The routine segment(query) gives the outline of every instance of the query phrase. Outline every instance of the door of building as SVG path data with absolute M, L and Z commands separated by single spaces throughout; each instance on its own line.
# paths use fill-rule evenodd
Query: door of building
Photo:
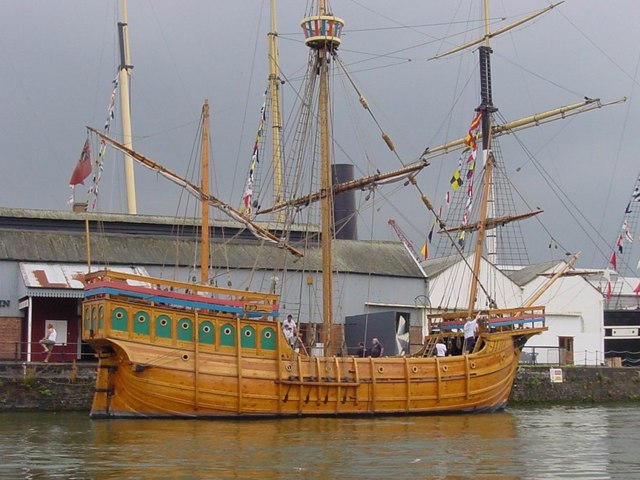
M 574 337 L 559 337 L 559 349 L 560 363 L 563 365 L 571 365 L 574 361 L 574 357 L 573 353 L 574 349 Z

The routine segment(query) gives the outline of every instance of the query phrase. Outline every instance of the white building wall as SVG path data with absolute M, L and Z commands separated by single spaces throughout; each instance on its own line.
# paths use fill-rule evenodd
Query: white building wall
M 580 276 L 572 276 L 559 278 L 535 303 L 539 305 L 545 305 L 548 331 L 529 340 L 526 347 L 559 347 L 560 337 L 573 337 L 574 341 L 573 356 L 573 363 L 577 365 L 597 365 L 604 362 L 603 296 Z M 529 297 L 534 291 L 546 281 L 547 277 L 539 277 L 525 286 L 525 298 Z M 538 362 L 544 362 L 545 349 L 535 349 L 539 353 Z
M 460 261 L 440 274 L 429 282 L 429 292 L 431 306 L 436 309 L 440 308 L 453 309 L 464 309 L 468 307 L 471 281 L 471 271 L 464 262 Z M 493 298 L 499 308 L 505 308 L 517 306 L 522 304 L 522 290 L 492 264 L 483 259 L 481 265 L 479 279 Z M 483 290 L 479 287 L 477 295 L 477 308 L 489 308 L 487 297 Z M 473 265 L 473 256 L 469 256 L 468 261 L 469 265 Z
M 21 281 L 21 277 L 19 271 L 18 263 L 9 261 L 0 261 L 0 300 L 9 300 L 9 307 L 4 304 L 0 307 L 0 317 L 14 317 L 21 316 L 18 303 L 19 297 L 19 288 Z

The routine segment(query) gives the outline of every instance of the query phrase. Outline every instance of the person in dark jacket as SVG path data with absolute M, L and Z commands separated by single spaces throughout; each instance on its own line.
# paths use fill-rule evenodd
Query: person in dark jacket
M 383 356 L 384 348 L 382 344 L 377 338 L 373 338 L 372 341 L 372 345 L 371 349 L 370 356 L 375 358 Z

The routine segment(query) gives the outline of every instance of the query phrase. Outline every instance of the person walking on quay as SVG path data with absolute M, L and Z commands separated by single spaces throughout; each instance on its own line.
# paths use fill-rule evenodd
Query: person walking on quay
M 49 323 L 47 329 L 45 336 L 39 342 L 43 347 L 44 351 L 42 352 L 47 354 L 46 355 L 44 362 L 48 362 L 50 357 L 57 338 L 57 332 L 54 327 L 53 324 Z

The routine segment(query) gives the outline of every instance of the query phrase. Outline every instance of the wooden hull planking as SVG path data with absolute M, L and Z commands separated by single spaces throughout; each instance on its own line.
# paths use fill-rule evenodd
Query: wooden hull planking
M 286 343 L 275 313 L 257 318 L 240 318 L 230 313 L 180 307 L 105 292 L 103 282 L 99 290 L 89 291 L 83 307 L 83 338 L 94 346 L 99 358 L 99 370 L 91 417 L 254 417 L 332 415 L 420 414 L 454 412 L 494 411 L 504 407 L 511 391 L 522 347 L 528 338 L 546 329 L 542 327 L 482 333 L 479 339 L 479 349 L 472 354 L 443 357 L 416 356 L 372 358 L 340 357 L 316 357 L 296 353 Z

